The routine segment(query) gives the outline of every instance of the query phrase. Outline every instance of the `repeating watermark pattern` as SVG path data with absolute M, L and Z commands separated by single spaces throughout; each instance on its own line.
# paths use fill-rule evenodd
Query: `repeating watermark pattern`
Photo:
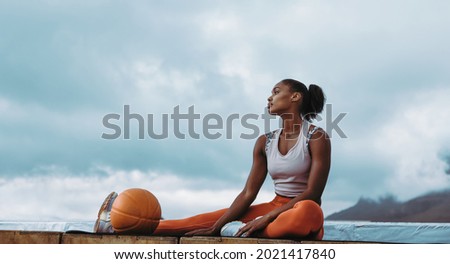
M 221 138 L 232 139 L 235 135 L 233 129 L 244 129 L 248 131 L 239 133 L 239 138 L 244 139 L 256 139 L 262 132 L 266 133 L 275 130 L 272 120 L 276 120 L 277 116 L 269 114 L 266 108 L 263 114 L 248 113 L 244 114 L 234 113 L 224 117 L 216 113 L 209 113 L 203 116 L 195 111 L 194 105 L 189 106 L 186 113 L 181 113 L 179 105 L 175 106 L 172 113 L 162 113 L 159 119 L 160 124 L 156 125 L 156 119 L 154 114 L 147 114 L 145 119 L 141 114 L 131 112 L 130 105 L 124 105 L 122 115 L 117 113 L 111 113 L 104 115 L 102 122 L 104 127 L 110 131 L 102 133 L 102 139 L 110 140 L 119 139 L 123 136 L 123 139 L 131 139 L 132 129 L 132 121 L 137 124 L 137 139 L 143 140 L 147 138 L 156 139 L 169 139 L 169 127 L 174 137 L 178 139 L 185 139 L 188 137 L 192 139 L 200 139 L 202 135 L 204 138 L 213 140 Z M 330 138 L 335 133 L 342 138 L 347 138 L 347 136 L 339 125 L 339 124 L 348 113 L 340 113 L 333 119 L 331 104 L 325 104 L 325 125 L 324 129 Z M 196 125 L 201 125 L 201 134 L 195 129 Z M 324 120 L 319 114 L 316 118 L 319 122 Z M 278 126 L 282 127 L 283 120 L 280 118 Z M 263 121 L 262 129 L 256 123 Z M 236 128 L 236 122 L 241 126 Z M 184 125 L 185 129 L 180 129 Z

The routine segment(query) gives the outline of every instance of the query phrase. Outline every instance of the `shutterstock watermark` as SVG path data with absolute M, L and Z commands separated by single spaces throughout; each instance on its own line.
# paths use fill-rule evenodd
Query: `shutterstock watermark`
M 188 107 L 187 112 L 181 112 L 179 104 L 174 107 L 172 113 L 166 113 L 160 114 L 159 118 L 155 118 L 155 114 L 146 114 L 146 117 L 140 114 L 131 112 L 130 105 L 123 105 L 123 113 L 111 113 L 104 115 L 102 122 L 104 127 L 110 131 L 102 133 L 102 138 L 107 140 L 136 138 L 141 140 L 149 138 L 154 139 L 167 139 L 171 136 L 169 130 L 176 139 L 197 139 L 204 138 L 212 140 L 221 138 L 232 139 L 236 136 L 235 130 L 246 130 L 239 133 L 238 137 L 242 139 L 256 139 L 262 132 L 266 133 L 274 130 L 282 125 L 282 119 L 278 122 L 278 127 L 274 126 L 273 121 L 277 119 L 277 116 L 269 114 L 266 109 L 262 114 L 249 113 L 243 114 L 234 113 L 224 116 L 214 113 L 210 113 L 203 115 L 196 113 L 194 105 Z M 325 121 L 324 129 L 330 137 L 335 133 L 342 138 L 348 138 L 339 125 L 339 124 L 348 113 L 339 113 L 333 120 L 332 111 L 332 104 L 325 104 L 325 120 L 319 114 L 316 119 L 318 122 Z M 137 124 L 137 132 L 132 129 L 136 129 Z M 132 137 L 131 135 L 137 134 L 137 135 Z M 258 122 L 263 124 L 257 125 Z M 198 126 L 201 127 L 199 132 Z

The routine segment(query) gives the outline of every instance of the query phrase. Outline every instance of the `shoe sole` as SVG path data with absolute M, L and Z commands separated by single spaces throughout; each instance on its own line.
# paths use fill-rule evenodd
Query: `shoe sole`
M 102 220 L 101 217 L 102 213 L 108 209 L 108 206 L 110 202 L 117 194 L 116 192 L 111 192 L 105 199 L 98 212 L 97 219 L 94 226 L 94 233 L 98 233 L 99 228 L 101 220 Z

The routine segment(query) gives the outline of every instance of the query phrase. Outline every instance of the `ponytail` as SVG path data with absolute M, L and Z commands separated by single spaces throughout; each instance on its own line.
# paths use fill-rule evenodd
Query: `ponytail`
M 311 84 L 308 89 L 309 101 L 308 99 L 305 106 L 304 104 L 302 115 L 309 121 L 316 118 L 318 114 L 322 112 L 324 107 L 325 101 L 326 99 L 322 89 L 318 86 L 314 84 Z
M 289 86 L 293 91 L 301 93 L 303 100 L 299 112 L 302 117 L 309 121 L 316 118 L 318 114 L 322 112 L 326 99 L 322 89 L 318 85 L 312 84 L 307 88 L 303 83 L 293 79 L 285 79 L 281 81 L 284 84 Z

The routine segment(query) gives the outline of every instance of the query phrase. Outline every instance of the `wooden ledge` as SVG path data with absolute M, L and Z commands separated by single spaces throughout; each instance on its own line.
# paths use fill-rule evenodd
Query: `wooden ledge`
M 3 244 L 60 244 L 61 236 L 62 233 L 58 232 L 49 232 L 27 231 L 0 231 L 0 243 Z
M 283 239 L 244 238 L 226 237 L 177 237 L 155 236 L 118 235 L 116 234 L 98 234 L 83 232 L 70 232 L 66 233 L 62 232 L 23 231 L 16 231 L 0 231 L 0 244 L 353 244 L 372 243 L 370 242 L 336 241 L 306 241 Z

